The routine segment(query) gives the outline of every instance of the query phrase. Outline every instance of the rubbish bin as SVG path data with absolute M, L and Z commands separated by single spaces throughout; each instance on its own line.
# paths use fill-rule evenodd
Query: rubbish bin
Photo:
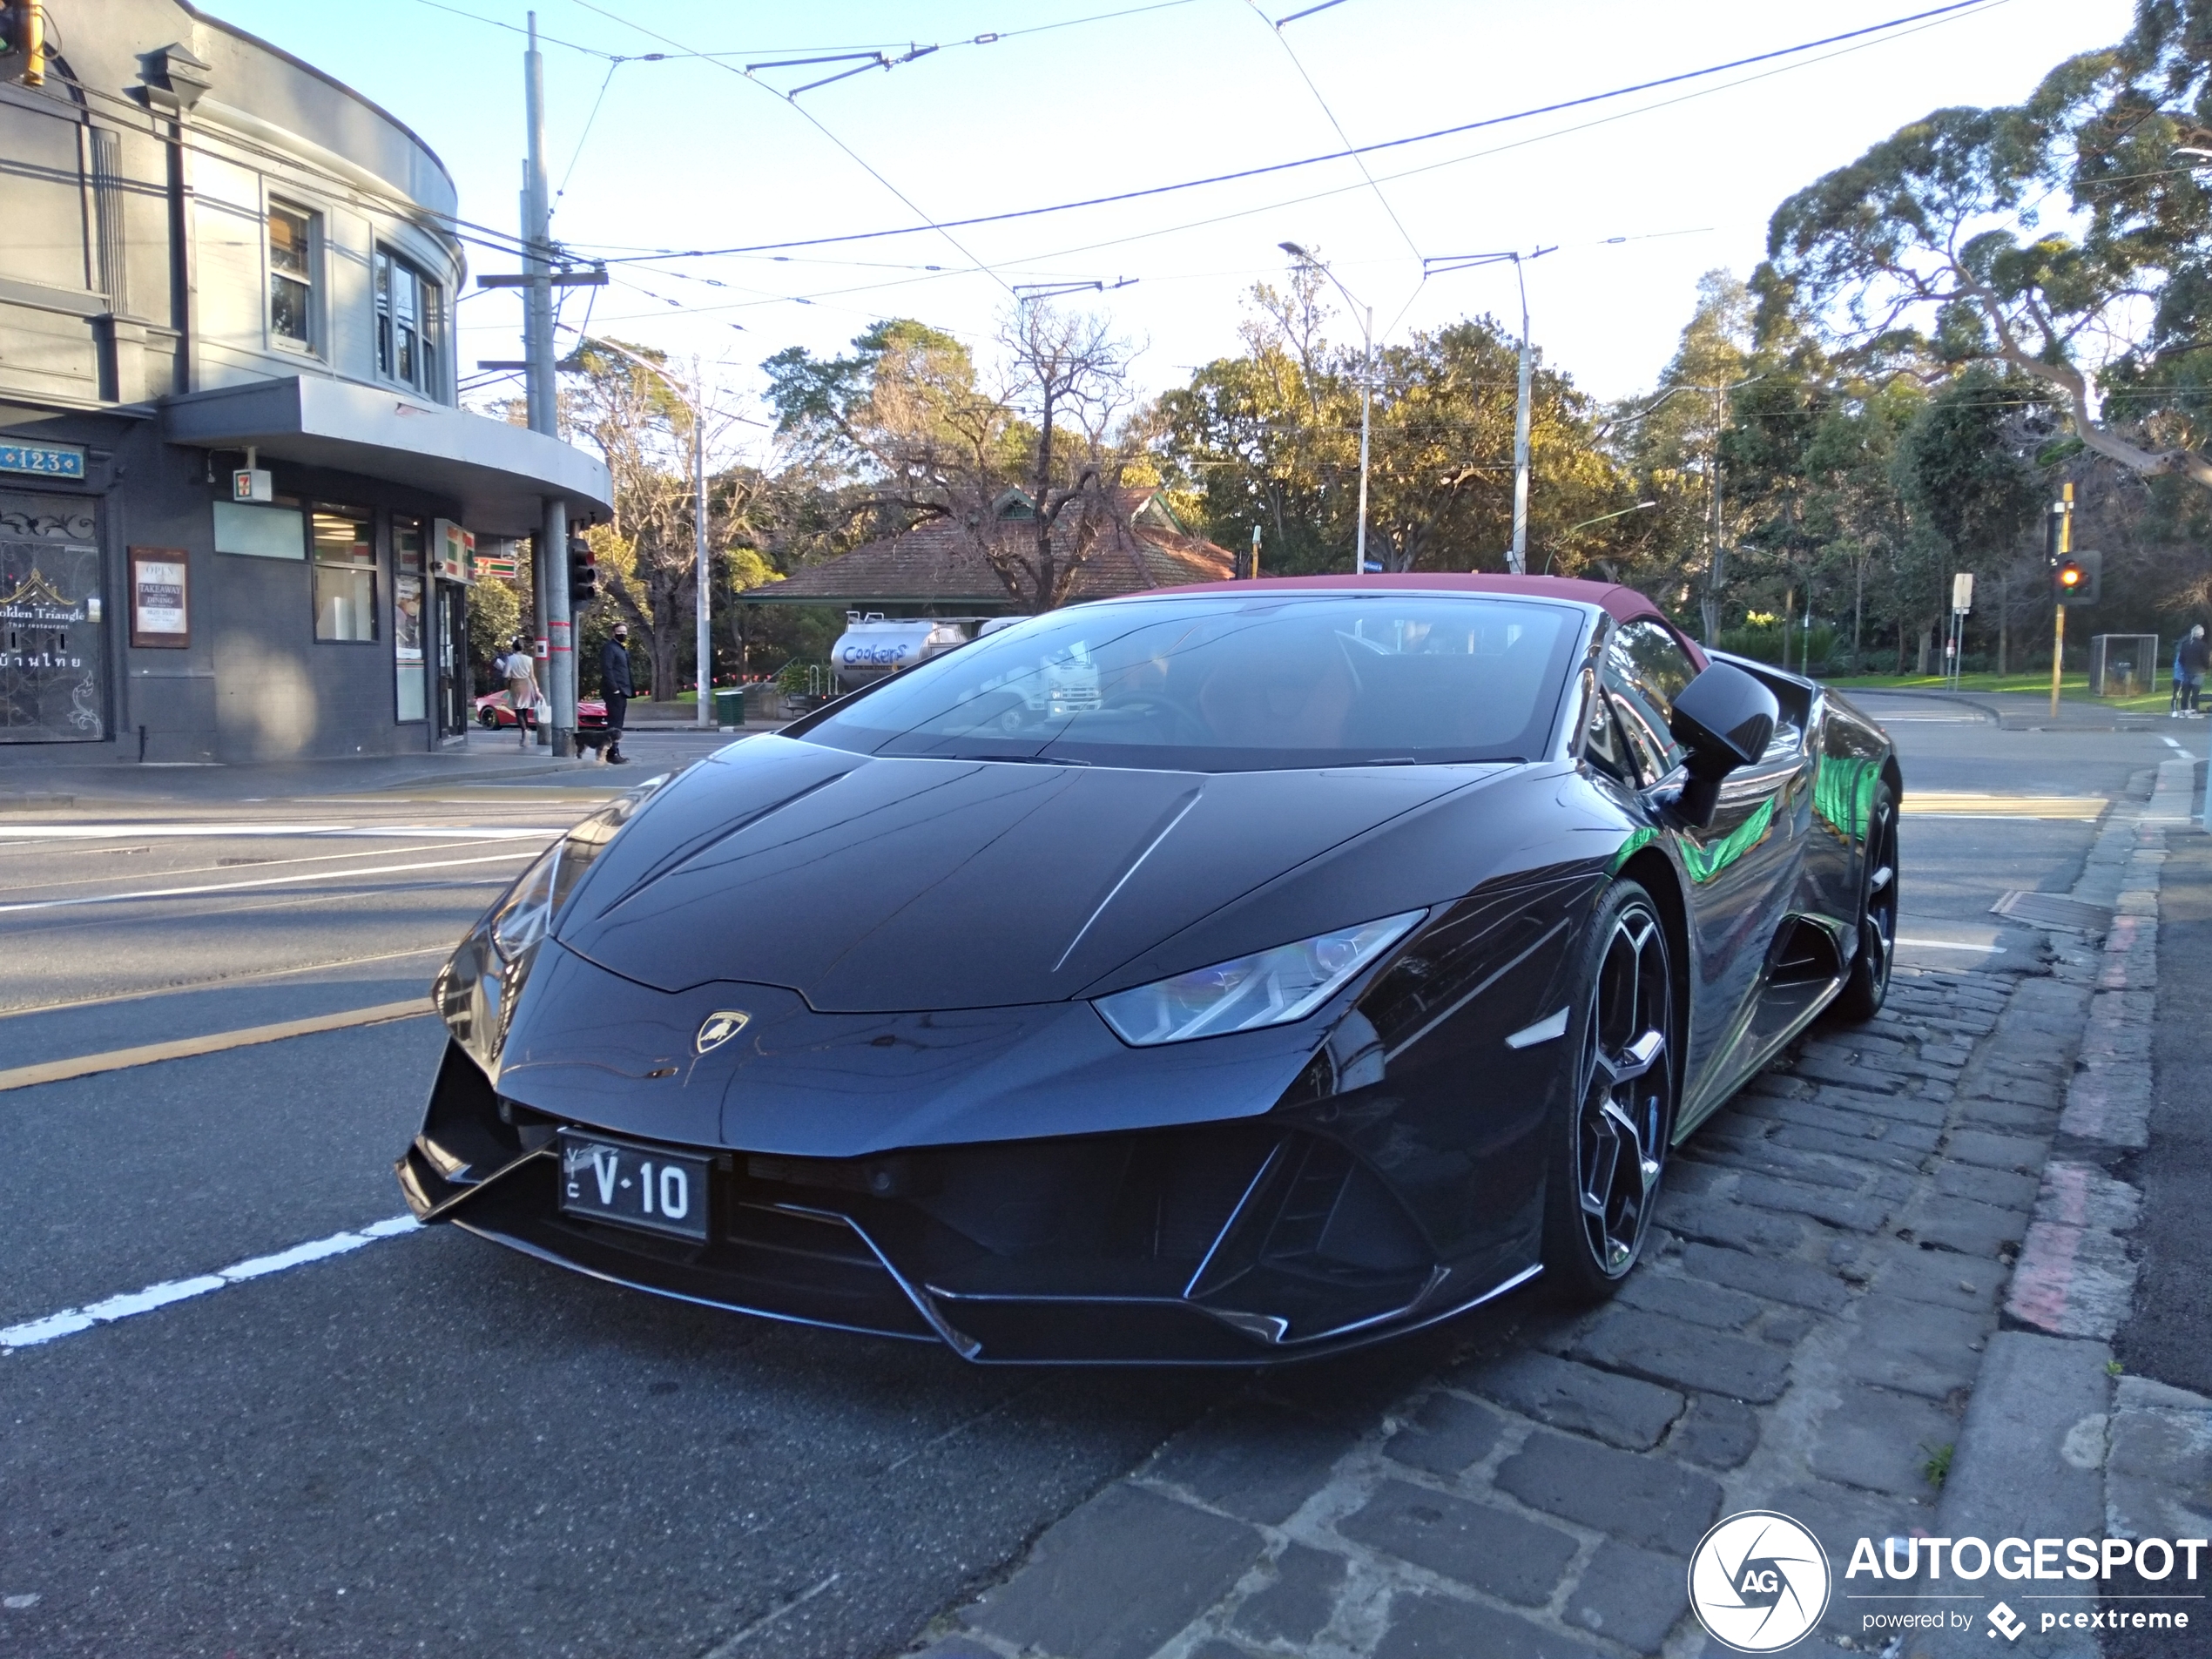
M 740 688 L 715 689 L 713 695 L 715 720 L 718 726 L 731 727 L 743 725 L 745 718 L 744 692 Z

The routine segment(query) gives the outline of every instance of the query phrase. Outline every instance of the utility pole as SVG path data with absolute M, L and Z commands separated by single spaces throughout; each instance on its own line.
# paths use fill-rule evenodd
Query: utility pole
M 1366 574 L 1366 548 L 1367 535 L 1371 415 L 1374 368 L 1374 341 L 1372 332 L 1372 307 L 1364 306 L 1366 353 L 1362 391 L 1362 414 L 1355 563 L 1355 574 Z
M 1529 489 L 1531 408 L 1533 363 L 1529 320 L 1521 260 L 1515 256 L 1514 265 L 1521 287 L 1522 327 L 1520 343 L 1514 446 L 1514 476 L 1511 548 L 1508 561 L 1509 572 L 1519 577 L 1527 573 L 1526 550 Z
M 525 311 L 526 397 L 530 430 L 557 438 L 557 399 L 552 303 L 552 250 L 550 234 L 550 206 L 545 161 L 543 69 L 534 11 L 528 14 L 528 44 L 525 58 L 527 149 L 522 226 L 527 281 Z M 541 525 L 534 550 L 534 589 L 543 596 L 548 647 L 548 691 L 551 703 L 550 742 L 554 755 L 565 758 L 572 752 L 577 685 L 569 591 L 567 504 L 563 498 L 543 497 Z
M 1709 563 L 1706 590 L 1701 606 L 1705 631 L 1704 644 L 1710 648 L 1716 646 L 1720 624 L 1720 599 L 1725 578 L 1724 560 L 1721 542 L 1723 515 L 1720 475 L 1720 439 L 1725 422 L 1726 387 L 1713 388 L 1715 408 L 1712 442 L 1707 471 L 1710 513 L 1709 536 Z
M 693 426 L 691 446 L 695 494 L 695 639 L 698 665 L 698 726 L 708 731 L 715 725 L 711 711 L 710 568 L 707 525 L 708 502 L 705 463 L 705 424 L 706 415 L 703 368 L 695 356 L 692 389 L 687 393 L 658 363 L 611 341 L 593 340 L 592 349 L 616 353 L 659 380 L 669 394 L 691 413 Z M 747 424 L 746 417 L 732 417 Z
M 695 496 L 695 638 L 697 662 L 698 726 L 704 732 L 712 732 L 716 724 L 712 709 L 710 562 L 707 523 L 708 509 L 704 441 L 704 380 L 699 361 L 695 354 L 693 388 L 697 399 L 691 409 L 693 425 L 692 443 Z
M 2060 559 L 2071 553 L 2071 521 L 2074 494 L 2074 485 L 2069 481 L 2063 485 L 2060 502 L 2054 504 L 2054 531 L 2049 543 L 2053 550 L 2048 563 L 2055 569 Z M 2055 719 L 2060 711 L 2065 632 L 2066 606 L 2062 601 L 2054 603 L 2054 638 L 2051 681 L 2049 713 Z
M 1510 574 L 1527 574 L 1527 532 L 1530 477 L 1530 437 L 1533 374 L 1537 354 L 1532 345 L 1524 264 L 1556 250 L 1554 246 L 1539 246 L 1525 255 L 1516 251 L 1424 258 L 1423 281 L 1433 275 L 1509 260 L 1514 264 L 1521 301 L 1522 324 L 1518 359 L 1512 537 L 1506 558 Z

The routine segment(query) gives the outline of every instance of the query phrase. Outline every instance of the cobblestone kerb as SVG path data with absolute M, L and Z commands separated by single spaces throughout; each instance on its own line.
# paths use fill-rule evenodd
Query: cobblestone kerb
M 938 1623 L 932 1654 L 1182 1659 L 1689 1655 L 1714 1650 L 1687 1610 L 1687 1556 L 1716 1517 L 1745 1508 L 1778 1509 L 1812 1528 L 1831 1554 L 1837 1588 L 1812 1648 L 1898 1651 L 1865 1630 L 1864 1592 L 1913 1592 L 1842 1577 L 1856 1538 L 1973 1531 L 1971 1510 L 2005 1500 L 1992 1463 L 2087 1476 L 2101 1505 L 2107 1419 L 2044 1447 L 2010 1445 L 1978 1391 L 1993 1342 L 2054 1343 L 2109 1396 L 2101 1341 L 2126 1312 L 2130 1191 L 2113 1171 L 2146 1120 L 2156 875 L 2175 785 L 2164 777 L 2154 799 L 2116 805 L 2075 893 L 2119 909 L 2105 941 L 2057 939 L 2048 975 L 1899 971 L 1885 1012 L 1868 1026 L 1816 1029 L 1691 1138 L 1671 1167 L 1649 1257 L 1608 1306 L 1566 1314 L 1532 1294 L 1490 1316 L 1452 1363 L 1379 1411 L 1346 1406 L 1296 1372 L 1273 1374 L 1051 1529 L 1001 1585 Z M 2159 1400 L 2126 1440 L 2138 1461 L 2194 1428 Z M 2039 1348 L 2008 1357 L 2009 1389 L 2048 1385 Z M 2152 1514 L 2155 1492 L 2125 1501 Z

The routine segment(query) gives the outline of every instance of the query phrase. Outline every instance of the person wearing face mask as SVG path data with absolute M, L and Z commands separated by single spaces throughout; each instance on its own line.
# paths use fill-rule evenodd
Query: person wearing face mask
M 626 764 L 629 758 L 621 752 L 620 745 L 628 702 L 634 691 L 627 645 L 629 632 L 626 623 L 617 622 L 603 648 L 600 661 L 602 694 L 607 711 L 608 743 L 605 758 L 608 764 Z

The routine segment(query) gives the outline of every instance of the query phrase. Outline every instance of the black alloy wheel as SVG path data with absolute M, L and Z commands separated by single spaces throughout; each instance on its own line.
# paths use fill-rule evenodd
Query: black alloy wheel
M 492 707 L 488 706 L 479 709 L 478 717 L 480 724 L 488 729 L 496 728 L 499 723 L 497 712 Z
M 1892 974 L 1898 910 L 1898 866 L 1896 800 L 1889 786 L 1880 786 L 1869 809 L 1864 857 L 1865 875 L 1858 927 L 1858 947 L 1849 974 L 1834 1006 L 1838 1016 L 1858 1023 L 1873 1019 L 1884 1005 Z
M 1672 974 L 1668 932 L 1647 891 L 1630 880 L 1617 883 L 1601 906 L 1590 935 L 1584 1008 L 1577 1026 L 1576 1087 L 1564 1157 L 1555 1157 L 1546 1205 L 1546 1268 L 1555 1290 L 1573 1300 L 1596 1300 L 1610 1295 L 1640 1258 L 1658 1193 L 1676 1116 Z

